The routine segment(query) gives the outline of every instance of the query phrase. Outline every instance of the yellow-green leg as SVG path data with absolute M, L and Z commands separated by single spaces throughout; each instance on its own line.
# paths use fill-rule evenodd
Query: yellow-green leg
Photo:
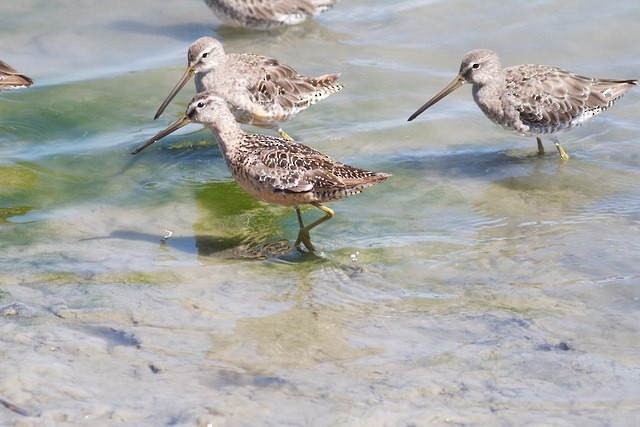
M 315 249 L 310 240 L 310 234 L 303 235 L 304 225 L 301 214 L 300 207 L 296 206 L 295 208 L 299 224 L 300 230 L 297 239 L 295 243 L 295 247 L 299 249 L 301 243 L 303 243 L 309 251 L 314 252 Z
M 539 156 L 543 156 L 545 155 L 545 151 L 541 140 L 539 137 L 536 137 L 537 141 L 538 151 Z
M 277 130 L 280 135 L 285 139 L 289 141 L 293 141 L 294 139 L 287 134 L 283 129 L 279 127 Z
M 569 159 L 569 156 L 564 150 L 561 146 L 557 138 L 553 138 L 554 143 L 559 153 L 561 159 L 565 161 Z
M 304 226 L 299 206 L 295 207 L 297 215 L 300 228 L 298 236 L 295 245 L 296 248 L 299 248 L 301 243 L 311 252 L 315 252 L 315 248 L 311 242 L 310 237 L 310 230 L 324 222 L 330 219 L 334 216 L 334 211 L 331 209 L 318 203 L 310 203 L 314 206 L 323 211 L 325 215 L 312 223 L 306 226 Z

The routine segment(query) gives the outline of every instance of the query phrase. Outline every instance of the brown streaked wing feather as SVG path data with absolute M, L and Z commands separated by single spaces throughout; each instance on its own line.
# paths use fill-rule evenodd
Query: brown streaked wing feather
M 379 182 L 385 179 L 388 175 L 354 167 L 343 164 L 312 148 L 293 141 L 286 141 L 274 136 L 253 134 L 246 136 L 250 139 L 259 136 L 260 144 L 247 157 L 247 161 L 251 166 L 254 175 L 254 179 L 269 183 L 277 190 L 293 192 L 322 191 L 368 186 L 363 180 L 370 178 L 372 183 Z
M 626 80 L 604 79 L 596 79 L 593 83 L 589 97 L 586 103 L 590 107 L 595 107 L 608 108 L 614 102 L 625 94 L 630 89 L 638 84 L 638 80 Z
M 544 126 L 553 126 L 562 123 L 567 123 L 582 112 L 589 93 L 590 80 L 580 76 L 572 76 L 557 67 L 524 65 L 506 68 L 506 91 L 512 98 L 514 106 L 520 114 L 521 119 L 525 122 L 535 123 Z
M 337 0 L 311 0 L 311 3 L 313 3 L 315 10 L 316 8 L 316 13 L 321 13 L 326 11 L 332 8 L 336 4 Z
M 544 126 L 555 126 L 568 123 L 585 112 L 594 109 L 600 109 L 604 110 L 638 82 L 632 81 L 604 79 L 596 79 L 571 73 L 557 67 L 541 65 L 525 65 L 505 68 L 507 93 L 511 96 L 515 107 L 523 121 Z
M 251 10 L 251 15 L 255 18 L 266 20 L 272 20 L 274 16 L 279 14 L 286 15 L 299 13 L 309 15 L 313 15 L 325 11 L 330 8 L 335 4 L 335 0 L 246 0 L 247 9 Z M 222 2 L 225 3 L 234 3 L 232 2 Z M 231 8 L 231 6 L 226 7 Z
M 360 190 L 385 180 L 390 176 L 389 174 L 371 171 L 347 165 L 334 161 L 329 169 L 315 169 L 307 171 L 304 176 L 303 179 L 313 185 L 313 191 L 321 193 L 334 191 L 340 189 L 357 190 L 358 193 Z
M 291 0 L 256 0 L 263 5 L 270 4 L 269 8 L 277 13 L 284 14 L 302 13 L 307 15 L 311 15 L 315 14 L 315 7 L 310 1 L 304 0 L 293 1 Z
M 270 105 L 276 103 L 290 111 L 293 107 L 302 108 L 306 107 L 313 102 L 313 94 L 320 91 L 334 92 L 342 89 L 336 82 L 340 74 L 329 74 L 313 78 L 300 75 L 295 69 L 272 58 L 248 53 L 228 54 L 228 61 L 233 61 L 233 67 L 245 76 L 249 91 L 255 98 L 255 102 L 262 105 Z
M 249 134 L 244 137 L 249 151 L 246 156 L 244 163 L 251 168 L 253 179 L 271 184 L 275 189 L 283 191 L 300 192 L 312 191 L 319 181 L 330 182 L 329 176 L 322 177 L 315 172 L 333 168 L 334 160 L 318 151 L 293 141 L 285 141 L 278 137 L 261 134 Z M 340 181 L 334 180 L 331 185 L 335 188 L 340 185 Z

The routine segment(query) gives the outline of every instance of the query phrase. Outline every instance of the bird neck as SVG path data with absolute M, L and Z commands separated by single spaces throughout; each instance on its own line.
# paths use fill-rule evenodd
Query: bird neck
M 227 78 L 226 75 L 227 59 L 225 54 L 216 58 L 207 64 L 206 68 L 196 72 L 194 78 L 197 93 L 208 90 L 217 89 L 220 85 L 224 83 Z
M 488 82 L 480 83 L 474 83 L 472 91 L 474 100 L 479 107 L 486 115 L 494 120 L 497 120 L 504 115 L 504 104 L 503 99 L 505 83 L 504 79 L 496 79 Z
M 473 96 L 476 103 L 483 112 L 487 118 L 502 127 L 511 130 L 515 130 L 518 134 L 525 135 L 530 131 L 529 126 L 523 123 L 519 112 L 516 108 L 511 94 L 505 92 L 506 83 L 504 77 L 484 84 L 474 84 L 473 89 Z
M 214 124 L 208 126 L 210 129 L 216 136 L 219 146 L 221 152 L 225 158 L 225 160 L 234 156 L 234 153 L 238 150 L 240 143 L 243 139 L 245 134 L 230 112 L 229 117 Z

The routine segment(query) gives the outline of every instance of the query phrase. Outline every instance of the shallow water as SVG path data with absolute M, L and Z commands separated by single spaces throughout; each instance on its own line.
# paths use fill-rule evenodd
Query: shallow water
M 640 144 L 640 91 L 632 91 L 608 112 L 560 138 L 571 159 L 561 164 L 551 142 L 543 159 L 535 155 L 535 140 L 507 134 L 490 123 L 474 105 L 468 86 L 458 90 L 409 124 L 406 118 L 454 77 L 463 53 L 480 46 L 497 50 L 505 65 L 531 62 L 555 64 L 582 74 L 615 78 L 639 78 L 640 10 L 630 2 L 535 1 L 526 5 L 464 1 L 343 1 L 313 22 L 270 34 L 223 28 L 202 2 L 139 2 L 21 1 L 0 5 L 2 59 L 35 79 L 35 87 L 0 93 L 0 358 L 0 420 L 7 425 L 342 425 L 631 425 L 640 415 L 640 266 Z M 153 113 L 183 72 L 186 46 L 198 36 L 214 34 L 230 52 L 252 51 L 278 58 L 310 76 L 339 71 L 346 90 L 305 111 L 284 126 L 289 134 L 349 164 L 392 173 L 394 177 L 358 196 L 332 204 L 337 216 L 312 232 L 319 256 L 292 251 L 297 225 L 294 210 L 259 203 L 233 184 L 211 135 L 194 124 L 133 158 L 128 152 L 176 118 L 193 94 L 190 86 L 181 93 L 160 120 L 152 121 Z

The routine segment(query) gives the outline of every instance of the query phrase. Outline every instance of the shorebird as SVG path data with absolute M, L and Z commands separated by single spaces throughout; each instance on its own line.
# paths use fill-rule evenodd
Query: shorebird
M 604 111 L 610 107 L 631 88 L 638 84 L 637 80 L 600 79 L 581 76 L 553 66 L 526 64 L 503 68 L 497 54 L 491 50 L 477 49 L 466 54 L 463 58 L 458 76 L 447 86 L 410 116 L 408 120 L 413 120 L 424 111 L 453 91 L 466 83 L 471 83 L 474 101 L 489 119 L 503 128 L 514 131 L 523 136 L 536 136 L 539 154 L 545 154 L 540 135 L 550 135 L 563 161 L 569 158 L 554 134 L 581 125 L 590 118 Z
M 301 23 L 309 18 L 331 9 L 338 0 L 205 0 L 205 2 L 218 17 L 225 23 L 233 26 L 264 30 Z
M 211 37 L 201 37 L 191 44 L 188 51 L 188 66 L 182 77 L 161 105 L 153 118 L 156 119 L 162 114 L 166 107 L 191 77 L 195 77 L 195 86 L 198 93 L 211 90 L 226 101 L 236 120 L 242 123 L 275 129 L 286 139 L 292 140 L 278 124 L 292 117 L 303 110 L 343 88 L 337 81 L 339 74 L 328 74 L 313 78 L 300 75 L 292 68 L 274 59 L 250 53 L 225 54 L 222 44 L 216 39 Z
M 27 76 L 20 73 L 12 67 L 6 63 L 0 60 L 0 89 L 12 88 L 25 87 L 33 85 L 33 80 Z
M 186 115 L 162 131 L 134 150 L 131 154 L 136 154 L 163 137 L 192 122 L 204 124 L 214 133 L 226 164 L 237 183 L 251 195 L 265 202 L 295 207 L 300 230 L 294 247 L 299 248 L 301 243 L 311 252 L 316 251 L 310 240 L 310 230 L 333 217 L 334 213 L 331 209 L 320 204 L 348 197 L 361 192 L 366 188 L 386 180 L 391 174 L 370 171 L 343 164 L 318 151 L 297 142 L 270 135 L 244 133 L 229 110 L 225 101 L 212 91 L 196 94 L 187 107 Z M 308 225 L 304 225 L 300 209 L 302 204 L 310 204 L 323 211 L 325 215 Z

